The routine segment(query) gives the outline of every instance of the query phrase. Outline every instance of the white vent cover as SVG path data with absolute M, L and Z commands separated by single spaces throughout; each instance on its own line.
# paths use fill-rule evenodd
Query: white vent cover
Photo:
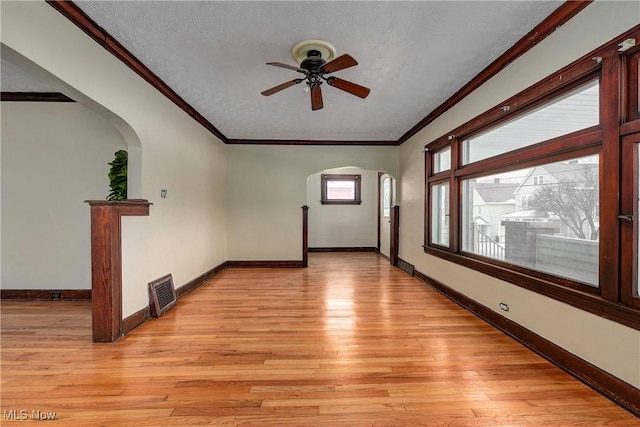
M 176 297 L 171 273 L 149 283 L 149 292 L 151 315 L 153 317 L 159 317 L 174 306 L 176 303 Z

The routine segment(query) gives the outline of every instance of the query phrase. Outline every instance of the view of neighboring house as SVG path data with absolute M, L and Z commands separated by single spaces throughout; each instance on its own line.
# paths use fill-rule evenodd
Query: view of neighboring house
M 504 242 L 504 229 L 500 224 L 502 216 L 513 213 L 517 210 L 517 203 L 514 195 L 517 185 L 510 183 L 502 183 L 498 180 L 492 183 L 478 182 L 472 183 L 473 189 L 473 223 L 476 228 L 481 234 L 498 242 Z
M 516 214 L 501 217 L 506 221 L 545 222 L 552 222 L 560 228 L 555 234 L 568 237 L 591 240 L 597 240 L 599 223 L 598 186 L 598 164 L 593 162 L 592 158 L 587 158 L 568 162 L 562 162 L 543 165 L 532 168 L 523 179 L 513 193 L 516 200 Z
M 502 176 L 483 177 L 483 182 L 469 182 L 471 199 L 469 227 L 463 237 L 465 250 L 484 256 L 572 278 L 588 283 L 595 283 L 597 279 L 597 266 L 599 227 L 598 182 L 598 171 L 597 156 L 541 165 Z

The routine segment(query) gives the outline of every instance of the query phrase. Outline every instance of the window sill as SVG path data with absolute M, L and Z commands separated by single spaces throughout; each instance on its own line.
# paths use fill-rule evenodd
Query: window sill
M 323 205 L 359 205 L 363 202 L 360 201 L 346 200 L 347 201 L 335 200 L 325 200 L 321 201 L 322 206 Z
M 572 288 L 538 277 L 501 266 L 490 262 L 432 247 L 423 245 L 424 252 L 428 254 L 472 269 L 523 288 L 565 303 L 607 319 L 640 331 L 640 313 L 637 309 L 602 299 L 599 295 Z

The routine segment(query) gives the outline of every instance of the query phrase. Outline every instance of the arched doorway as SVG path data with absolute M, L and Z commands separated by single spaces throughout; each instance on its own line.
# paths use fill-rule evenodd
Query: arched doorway
M 339 251 L 364 251 L 377 252 L 388 258 L 390 253 L 390 209 L 393 204 L 395 181 L 391 175 L 381 171 L 364 169 L 353 166 L 345 166 L 320 171 L 307 177 L 307 204 L 309 208 L 308 229 L 308 244 L 310 252 Z M 323 202 L 323 193 L 327 180 L 331 181 L 334 176 L 339 184 L 343 178 L 348 181 L 350 177 L 356 177 L 359 182 L 360 201 L 354 203 L 331 203 Z M 348 190 L 343 197 L 351 197 L 349 192 L 352 187 L 348 183 L 341 190 L 339 185 L 335 187 L 340 191 Z

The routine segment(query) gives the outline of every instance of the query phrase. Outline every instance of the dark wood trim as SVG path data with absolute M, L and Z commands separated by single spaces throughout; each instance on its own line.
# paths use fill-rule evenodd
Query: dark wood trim
M 308 267 L 308 254 L 309 250 L 308 243 L 308 213 L 309 207 L 305 205 L 302 208 L 302 265 L 303 269 Z
M 91 289 L 75 290 L 71 290 L 47 289 L 43 290 L 27 289 L 2 289 L 0 292 L 0 299 L 13 300 L 91 300 Z
M 447 111 L 502 70 L 508 65 L 543 40 L 589 5 L 592 1 L 567 1 L 516 43 L 452 96 L 430 113 L 406 133 L 399 138 L 398 143 L 401 144 L 405 142 Z
M 91 219 L 92 292 L 92 326 L 94 342 L 115 342 L 122 334 L 122 283 L 121 216 L 148 216 L 151 203 L 146 200 L 113 201 L 95 200 L 89 200 Z
M 75 4 L 71 1 L 55 0 L 46 0 L 46 2 L 77 26 L 104 48 L 164 95 L 175 104 L 219 139 L 226 143 L 228 138 L 189 104 L 131 53 L 87 15 Z
M 5 102 L 76 102 L 76 101 L 59 92 L 0 92 L 0 101 Z
M 599 200 L 601 208 L 600 213 L 599 235 L 607 238 L 600 238 L 599 245 L 599 283 L 602 298 L 617 304 L 620 300 L 619 272 L 620 264 L 619 250 L 620 242 L 618 214 L 620 191 L 620 168 L 624 161 L 620 157 L 621 152 L 620 147 L 619 127 L 622 114 L 621 85 L 621 63 L 617 49 L 611 53 L 608 49 L 602 58 L 602 75 L 600 83 L 600 121 L 603 131 L 602 153 L 600 157 L 599 174 Z
M 273 139 L 227 139 L 225 143 L 235 145 L 282 145 L 335 146 L 395 146 L 399 145 L 398 141 L 388 140 L 381 140 L 377 141 L 373 140 L 305 140 L 295 139 L 291 140 Z
M 210 279 L 226 269 L 228 267 L 228 263 L 226 261 L 222 263 L 202 274 L 181 286 L 176 289 L 175 288 L 176 298 L 179 299 L 198 288 Z
M 123 336 L 127 334 L 143 324 L 151 318 L 151 310 L 149 306 L 147 306 L 122 320 L 122 327 L 121 335 Z
M 228 261 L 226 265 L 230 268 L 304 268 L 303 261 L 289 260 L 276 261 L 260 260 L 254 261 Z
M 620 126 L 620 136 L 622 136 L 640 132 L 640 119 L 634 121 L 626 123 Z
M 549 297 L 637 330 L 640 330 L 640 317 L 637 310 L 630 307 L 605 300 L 598 295 L 572 288 L 538 277 L 515 270 L 513 266 L 503 267 L 494 262 L 487 262 L 462 254 L 458 254 L 432 247 L 423 246 L 425 253 L 447 260 L 454 263 L 483 273 L 495 278 Z
M 636 46 L 634 51 L 625 52 L 624 62 L 625 74 L 623 81 L 623 89 L 622 93 L 627 95 L 624 103 L 625 107 L 623 110 L 623 122 L 627 122 L 640 119 L 640 101 L 639 97 L 640 87 L 640 47 Z
M 308 248 L 309 252 L 319 253 L 320 252 L 378 252 L 378 249 L 375 247 L 311 247 Z
M 382 214 L 382 196 L 383 198 L 382 191 L 382 176 L 386 173 L 378 171 L 377 176 L 377 212 L 376 216 L 377 220 L 377 251 L 380 252 L 381 246 L 381 236 Z
M 397 204 L 391 209 L 390 216 L 391 231 L 390 236 L 390 264 L 394 266 L 398 266 L 399 244 L 399 237 L 400 215 L 400 208 Z
M 498 329 L 522 344 L 571 375 L 635 415 L 640 417 L 640 390 L 577 356 L 548 340 L 538 335 L 515 322 L 510 320 L 461 293 L 434 279 L 416 270 L 414 276 L 446 297 Z

